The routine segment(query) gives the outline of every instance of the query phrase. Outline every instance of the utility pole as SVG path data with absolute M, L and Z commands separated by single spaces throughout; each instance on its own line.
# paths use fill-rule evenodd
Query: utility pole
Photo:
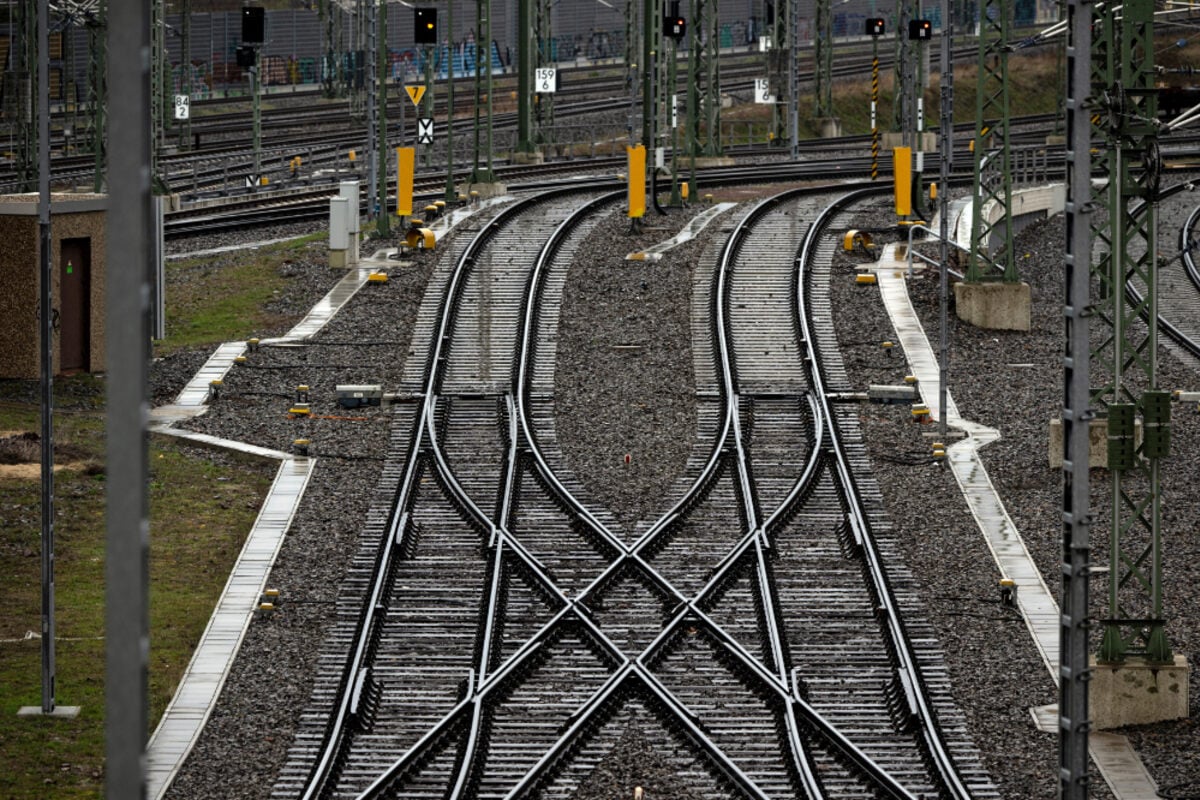
M 388 98 L 387 93 L 387 75 L 389 64 L 387 41 L 387 23 L 388 17 L 387 0 L 379 0 L 378 35 L 377 55 L 378 63 L 377 75 L 378 89 L 378 154 L 377 159 L 378 181 L 378 205 L 377 228 L 379 234 L 383 237 L 390 235 L 390 217 L 388 201 L 388 189 L 389 155 L 391 151 L 388 140 L 387 113 Z
M 89 45 L 88 80 L 91 109 L 89 139 L 94 159 L 93 191 L 99 193 L 103 190 L 105 182 L 105 111 L 107 104 L 107 0 L 99 0 L 98 14 L 88 15 L 86 23 Z
M 447 73 L 448 97 L 446 137 L 447 145 L 447 173 L 445 193 L 445 201 L 449 204 L 457 201 L 457 195 L 454 179 L 454 153 L 453 136 L 455 105 L 454 85 L 455 81 L 454 68 L 454 39 L 453 6 L 454 0 L 447 0 L 447 35 L 449 43 L 448 71 Z
M 474 160 L 471 183 L 489 183 L 495 180 L 492 168 L 493 143 L 492 124 L 492 97 L 490 0 L 477 0 L 476 9 L 475 97 L 474 128 Z M 484 118 L 481 122 L 481 104 Z
M 517 96 L 517 120 L 518 124 L 516 150 L 521 153 L 532 153 L 535 149 L 532 137 L 533 103 L 532 79 L 533 61 L 533 42 L 535 34 L 532 23 L 533 11 L 532 6 L 533 0 L 518 0 L 517 49 L 518 53 Z
M 1168 455 L 1170 395 L 1157 385 L 1158 331 L 1156 209 L 1161 171 L 1157 140 L 1157 97 L 1154 86 L 1153 0 L 1132 0 L 1122 4 L 1118 21 L 1116 11 L 1105 5 L 1097 34 L 1108 39 L 1108 52 L 1121 55 L 1104 86 L 1115 87 L 1107 96 L 1108 146 L 1112 166 L 1108 186 L 1109 272 L 1107 284 L 1111 292 L 1111 360 L 1107 365 L 1111 380 L 1092 397 L 1108 406 L 1108 464 L 1111 477 L 1110 562 L 1107 617 L 1098 657 L 1101 662 L 1120 663 L 1133 654 L 1153 663 L 1171 663 L 1173 656 L 1165 629 L 1163 607 L 1160 460 Z M 1135 305 L 1126 298 L 1130 283 L 1143 292 L 1143 301 Z M 1141 444 L 1135 439 L 1135 422 L 1140 414 L 1144 426 Z
M 815 67 L 814 119 L 833 118 L 832 84 L 833 34 L 831 0 L 817 0 L 816 9 L 816 25 L 814 49 Z
M 1012 192 L 1008 58 L 1010 43 L 1011 3 L 1006 0 L 984 0 L 980 17 L 976 120 L 974 143 L 975 182 L 971 247 L 966 278 L 969 283 L 1000 280 L 1010 284 L 1020 281 L 1013 252 L 1012 209 Z M 983 214 L 984 206 L 998 206 L 1002 213 L 998 217 Z M 996 142 L 996 147 L 989 147 L 989 142 Z
M 1089 320 L 1093 312 L 1091 304 L 1091 130 L 1090 111 L 1093 3 L 1089 0 L 1067 0 L 1067 60 L 1066 109 L 1067 151 L 1065 273 L 1064 277 L 1063 432 L 1062 550 L 1059 679 L 1059 797 L 1063 800 L 1088 800 L 1089 573 L 1090 567 L 1089 427 L 1095 412 L 1091 409 Z
M 191 35 L 191 0 L 180 0 L 181 6 L 181 62 L 180 93 L 188 97 L 190 102 L 192 90 Z M 190 112 L 179 127 L 179 145 L 181 149 L 191 149 L 191 117 Z
M 377 139 L 377 99 L 380 69 L 378 50 L 378 39 L 379 4 L 387 0 L 359 0 L 360 19 L 358 27 L 360 31 L 360 56 L 363 63 L 359 63 L 365 90 L 366 150 L 366 193 L 367 219 L 376 219 L 384 212 L 377 190 L 377 171 L 380 145 Z

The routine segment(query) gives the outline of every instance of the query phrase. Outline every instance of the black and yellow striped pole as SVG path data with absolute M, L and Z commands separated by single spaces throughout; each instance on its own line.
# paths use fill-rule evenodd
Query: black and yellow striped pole
M 872 69 L 870 114 L 871 134 L 871 179 L 876 180 L 878 176 L 878 157 L 880 145 L 880 138 L 877 120 L 879 77 L 878 38 L 884 31 L 884 20 L 880 18 L 868 18 L 866 22 L 866 33 L 872 37 L 873 50 Z

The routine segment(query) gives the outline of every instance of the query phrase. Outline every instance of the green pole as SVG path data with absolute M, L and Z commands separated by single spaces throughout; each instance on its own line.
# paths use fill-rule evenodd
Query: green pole
M 378 170 L 377 189 L 377 203 L 379 210 L 377 217 L 377 232 L 384 237 L 390 235 L 390 216 L 388 210 L 388 184 L 389 148 L 387 136 L 387 83 L 388 59 L 387 36 L 387 0 L 380 0 L 378 19 L 378 52 L 377 63 L 378 85 L 377 99 L 378 105 L 378 129 L 377 142 L 378 149 L 377 166 Z
M 518 55 L 517 98 L 518 111 L 517 152 L 529 153 L 535 151 L 532 139 L 532 88 L 531 84 L 532 64 L 532 0 L 518 0 Z
M 436 44 L 433 48 L 425 47 L 425 92 L 423 100 L 424 118 L 433 120 L 435 108 L 434 97 L 434 82 L 433 59 L 432 53 L 436 51 Z M 424 163 L 426 170 L 432 167 L 432 145 L 426 145 L 424 149 Z
M 447 131 L 446 139 L 447 143 L 447 173 L 445 195 L 445 202 L 450 203 L 457 202 L 457 193 L 455 188 L 453 158 L 453 133 L 455 100 L 454 95 L 454 36 L 453 13 L 453 0 L 447 0 L 447 39 L 449 44 L 447 78 L 448 88 Z

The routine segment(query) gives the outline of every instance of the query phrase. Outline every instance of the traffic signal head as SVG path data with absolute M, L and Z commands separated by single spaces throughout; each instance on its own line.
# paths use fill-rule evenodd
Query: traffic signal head
M 236 63 L 240 67 L 247 68 L 254 67 L 256 63 L 256 51 L 254 47 L 250 45 L 244 45 L 238 47 L 235 52 Z
M 881 18 L 868 18 L 865 22 L 865 35 L 878 37 L 883 35 L 885 31 L 885 21 Z
M 437 44 L 437 8 L 423 8 L 419 7 L 414 9 L 415 15 L 414 42 L 418 44 Z
M 926 40 L 931 39 L 932 33 L 932 25 L 930 20 L 926 19 L 911 19 L 908 25 L 908 38 L 911 40 Z
M 246 6 L 242 8 L 242 18 L 241 38 L 243 43 L 256 44 L 261 44 L 265 42 L 265 11 L 263 7 Z
M 686 21 L 684 17 L 680 16 L 669 16 L 664 18 L 663 22 L 664 32 L 665 35 L 676 40 L 680 40 L 684 38 L 686 31 Z

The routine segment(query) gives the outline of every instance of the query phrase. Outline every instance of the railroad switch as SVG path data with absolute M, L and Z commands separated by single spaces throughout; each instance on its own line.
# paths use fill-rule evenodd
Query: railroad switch
M 220 390 L 223 384 L 222 379 L 214 379 L 209 382 L 208 402 L 213 402 L 218 399 Z
M 999 583 L 1000 600 L 1002 606 L 1016 608 L 1016 603 L 1017 587 L 1014 580 L 1010 578 L 1002 578 Z

